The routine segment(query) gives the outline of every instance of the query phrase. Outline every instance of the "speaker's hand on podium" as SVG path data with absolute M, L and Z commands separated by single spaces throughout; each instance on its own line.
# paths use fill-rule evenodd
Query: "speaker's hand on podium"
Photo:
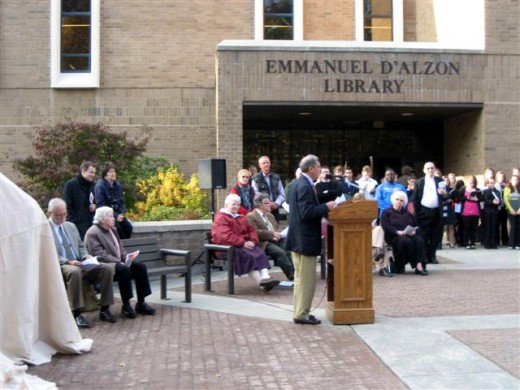
M 330 211 L 336 207 L 337 207 L 337 203 L 334 201 L 330 201 L 326 203 L 327 206 L 329 210 Z

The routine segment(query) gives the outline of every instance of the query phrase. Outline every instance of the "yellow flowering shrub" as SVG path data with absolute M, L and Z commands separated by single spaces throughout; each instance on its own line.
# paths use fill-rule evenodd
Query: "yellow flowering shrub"
M 188 182 L 185 181 L 184 177 L 174 165 L 166 168 L 162 167 L 157 168 L 156 173 L 145 179 L 138 179 L 136 184 L 137 194 L 139 200 L 135 203 L 133 212 L 128 216 L 134 219 L 142 221 L 157 220 L 177 220 L 200 219 L 210 218 L 210 214 L 205 206 L 207 202 L 206 196 L 199 187 L 199 181 L 196 174 L 192 174 Z

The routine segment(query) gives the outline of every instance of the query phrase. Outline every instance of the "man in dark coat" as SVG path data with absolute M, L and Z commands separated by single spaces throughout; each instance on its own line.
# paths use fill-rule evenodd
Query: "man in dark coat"
M 309 315 L 316 284 L 316 260 L 321 252 L 321 219 L 327 215 L 329 211 L 336 207 L 334 200 L 323 204 L 319 203 L 313 183 L 320 176 L 321 166 L 319 159 L 313 155 L 308 155 L 301 160 L 299 165 L 302 171 L 302 176 L 296 180 L 291 188 L 289 203 L 290 210 L 289 215 L 289 228 L 287 240 L 287 249 L 291 251 L 295 270 L 294 281 L 294 323 L 316 325 L 322 323 L 312 315 Z
M 435 176 L 435 166 L 433 162 L 425 162 L 423 172 L 426 174 L 416 182 L 413 194 L 413 198 L 415 213 L 420 232 L 423 237 L 426 249 L 427 259 L 429 263 L 437 264 L 436 253 L 437 248 L 442 241 L 443 227 L 443 212 L 442 208 L 443 200 L 447 193 L 444 180 L 440 177 Z
M 62 199 L 66 202 L 68 215 L 67 220 L 75 224 L 80 234 L 81 239 L 83 240 L 86 232 L 90 226 L 92 226 L 94 214 L 96 207 L 94 193 L 94 181 L 96 174 L 96 168 L 95 164 L 89 161 L 85 161 L 80 165 L 79 174 L 75 177 L 66 182 L 62 194 Z

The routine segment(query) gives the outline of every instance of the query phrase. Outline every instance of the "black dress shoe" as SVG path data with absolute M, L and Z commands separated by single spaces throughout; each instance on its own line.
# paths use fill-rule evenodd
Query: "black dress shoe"
M 435 258 L 428 260 L 428 263 L 437 264 L 439 264 L 438 260 Z
M 424 270 L 421 270 L 415 269 L 415 274 L 424 276 L 428 275 L 428 271 L 423 269 Z
M 135 307 L 135 311 L 140 314 L 147 315 L 155 315 L 156 311 L 155 309 L 146 303 L 137 303 Z
M 136 313 L 129 303 L 127 304 L 122 306 L 121 311 L 122 315 L 127 318 L 132 319 L 136 317 Z
M 83 315 L 82 316 L 81 314 L 76 317 L 75 316 L 75 321 L 79 329 L 80 328 L 90 328 L 91 326 L 90 324 Z
M 102 321 L 113 323 L 117 322 L 116 318 L 114 317 L 113 316 L 109 309 L 102 311 L 100 311 L 99 315 L 99 319 Z
M 313 315 L 309 315 L 309 317 L 307 318 L 293 319 L 293 320 L 295 324 L 299 324 L 306 325 L 304 324 L 316 325 L 321 324 L 321 320 L 316 319 Z
M 263 279 L 260 281 L 260 285 L 264 290 L 264 292 L 268 292 L 269 291 L 275 287 L 279 285 L 280 281 L 273 279 Z

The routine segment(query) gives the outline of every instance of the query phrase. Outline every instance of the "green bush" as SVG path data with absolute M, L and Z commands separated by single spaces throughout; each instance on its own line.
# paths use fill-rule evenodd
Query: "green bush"
M 46 125 L 38 127 L 36 135 L 33 141 L 34 153 L 25 158 L 16 160 L 13 167 L 25 176 L 25 181 L 20 184 L 44 209 L 49 199 L 61 195 L 62 189 L 66 181 L 78 174 L 78 170 L 82 161 L 87 160 L 102 164 L 108 161 L 112 162 L 117 166 L 118 175 L 127 196 L 127 201 L 131 208 L 134 201 L 133 195 L 136 191 L 132 187 L 140 173 L 140 165 L 143 161 L 150 165 L 150 171 L 164 162 L 143 158 L 143 154 L 146 149 L 151 129 L 147 127 L 142 127 L 140 139 L 136 140 L 129 140 L 126 132 L 111 132 L 107 126 L 101 123 L 94 123 L 67 122 L 53 125 Z

